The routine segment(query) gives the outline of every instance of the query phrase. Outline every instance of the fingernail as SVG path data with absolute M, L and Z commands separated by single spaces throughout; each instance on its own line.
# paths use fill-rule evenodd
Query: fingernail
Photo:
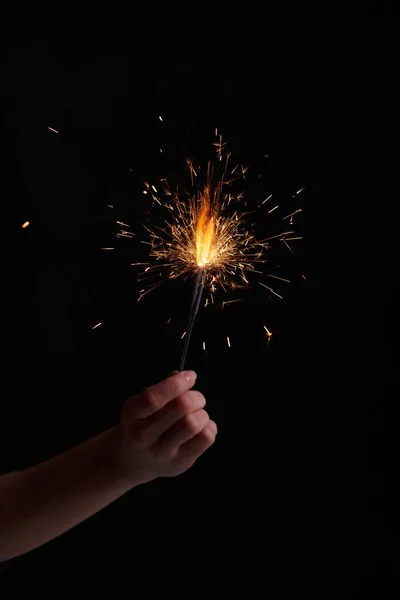
M 183 371 L 182 373 L 186 380 L 190 383 L 194 382 L 196 380 L 197 376 L 197 374 L 193 371 Z

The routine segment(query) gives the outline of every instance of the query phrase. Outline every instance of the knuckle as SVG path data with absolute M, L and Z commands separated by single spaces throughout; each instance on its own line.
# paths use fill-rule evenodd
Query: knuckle
M 189 411 L 192 409 L 193 403 L 191 395 L 188 393 L 187 393 L 180 395 L 176 400 L 176 407 L 179 413 L 180 414 L 185 415 Z
M 206 405 L 206 399 L 204 395 L 200 392 L 196 391 L 191 391 L 193 392 L 190 392 L 194 397 L 196 401 L 196 405 L 197 405 L 202 408 Z
M 209 425 L 209 427 L 214 435 L 215 436 L 216 436 L 218 432 L 218 428 L 215 422 L 210 420 Z
M 146 445 L 148 438 L 148 431 L 146 427 L 140 426 L 142 427 L 136 427 L 133 436 L 135 441 L 139 446 L 143 446 Z
M 185 428 L 189 433 L 194 435 L 198 433 L 199 429 L 199 423 L 198 418 L 195 414 L 191 413 L 193 414 L 189 414 L 184 417 L 184 424 Z
M 212 445 L 215 441 L 216 435 L 210 426 L 206 426 L 201 433 L 201 435 L 208 446 Z
M 151 390 L 147 389 L 142 392 L 142 397 L 144 402 L 150 410 L 155 411 L 159 410 L 160 406 L 160 404 L 156 396 Z
M 176 400 L 176 408 L 179 415 L 183 416 L 195 410 L 201 409 L 205 406 L 206 402 L 204 396 L 200 393 L 196 391 L 189 391 L 180 395 Z
M 179 379 L 180 379 L 177 375 L 173 375 L 170 377 L 166 379 L 164 383 L 167 388 L 170 395 L 174 397 L 178 396 L 181 388 L 179 384 Z
M 205 425 L 208 420 L 208 415 L 205 410 L 200 410 L 193 413 L 189 414 L 184 417 L 184 421 L 187 431 L 195 435 L 200 432 Z
M 177 396 L 186 391 L 184 386 L 182 383 L 182 379 L 179 374 L 171 378 L 171 393 L 173 396 Z

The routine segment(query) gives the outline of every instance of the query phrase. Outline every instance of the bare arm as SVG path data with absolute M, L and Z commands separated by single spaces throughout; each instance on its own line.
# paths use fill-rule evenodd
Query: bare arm
M 195 374 L 184 372 L 173 375 L 125 402 L 121 415 L 121 422 L 113 428 L 47 461 L 25 470 L 0 476 L 0 562 L 28 552 L 64 533 L 96 513 L 136 486 L 160 477 L 170 477 L 185 472 L 207 448 L 213 444 L 217 431 L 215 424 L 204 410 L 205 399 L 198 391 L 189 391 L 195 381 Z
M 7 560 L 31 550 L 62 534 L 107 506 L 126 492 L 134 487 L 133 481 L 122 480 L 118 475 L 118 470 L 113 460 L 112 443 L 118 428 L 113 428 L 47 461 L 22 471 L 0 476 L 0 561 Z

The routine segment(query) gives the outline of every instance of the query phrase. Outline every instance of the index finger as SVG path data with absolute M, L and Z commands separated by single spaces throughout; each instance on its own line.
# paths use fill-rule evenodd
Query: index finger
M 193 371 L 182 371 L 167 378 L 162 381 L 147 388 L 139 394 L 129 399 L 129 411 L 131 418 L 135 418 L 139 419 L 145 418 L 153 414 L 165 406 L 169 402 L 187 391 L 194 385 L 196 378 L 196 373 Z

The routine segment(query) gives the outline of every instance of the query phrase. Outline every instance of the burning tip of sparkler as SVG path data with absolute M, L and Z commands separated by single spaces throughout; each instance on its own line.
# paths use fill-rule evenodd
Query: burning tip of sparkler
M 23 223 L 21 227 L 24 229 L 28 227 L 30 224 L 30 223 L 31 222 L 27 221 Z

